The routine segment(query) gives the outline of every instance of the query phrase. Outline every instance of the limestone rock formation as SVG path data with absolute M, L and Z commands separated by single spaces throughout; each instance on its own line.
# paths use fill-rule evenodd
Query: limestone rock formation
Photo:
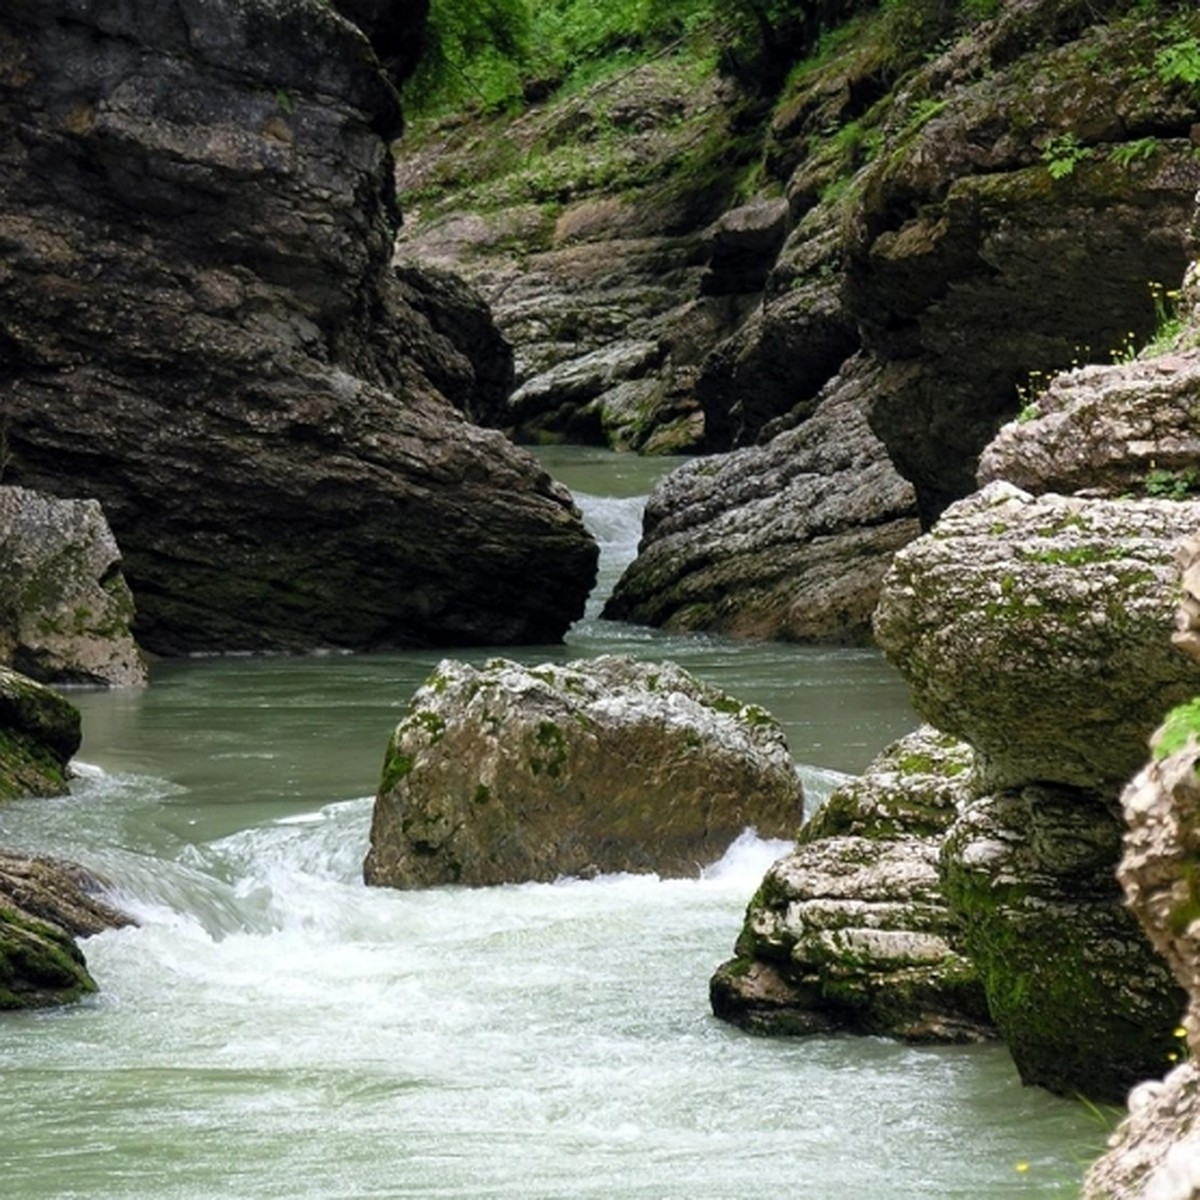
M 401 127 L 397 97 L 364 33 L 322 0 L 12 0 L 0 13 L 0 394 L 10 456 L 6 479 L 41 491 L 99 499 L 125 556 L 125 573 L 138 603 L 138 640 L 150 651 L 295 649 L 554 640 L 581 611 L 594 575 L 595 549 L 568 497 L 527 454 L 463 419 L 428 379 L 438 329 L 390 268 L 396 212 L 389 138 Z M 348 3 L 379 38 L 423 5 Z M 440 378 L 461 377 L 456 364 L 445 364 Z
M 1120 853 L 1121 822 L 1101 796 L 1076 788 L 1031 783 L 973 800 L 949 830 L 941 850 L 941 888 L 962 929 L 959 946 L 986 984 L 988 1010 L 1009 1048 L 1023 1081 L 1066 1095 L 1080 1094 L 1101 1102 L 1122 1103 L 1129 1089 L 1169 1055 L 1184 996 L 1124 905 L 1113 867 Z
M 767 444 L 689 463 L 664 479 L 648 501 L 639 556 L 625 573 L 604 609 L 605 616 L 682 630 L 708 630 L 731 635 L 833 642 L 865 642 L 881 580 L 894 552 L 919 534 L 913 489 L 895 473 L 863 416 L 863 392 L 871 387 L 870 374 L 852 368 L 829 387 L 815 416 Z
M 1200 489 L 1200 408 L 1194 399 L 1200 394 L 1200 350 L 1190 349 L 1107 367 L 1087 367 L 1055 376 L 1036 400 L 1028 417 L 1006 424 L 982 454 L 978 470 L 981 485 L 1000 478 L 1033 493 L 1078 493 L 1115 498 L 1131 494 L 1148 494 L 1183 499 Z
M 55 691 L 0 665 L 0 800 L 29 795 L 56 795 L 66 791 L 69 762 L 81 743 L 80 715 L 77 709 Z
M 97 897 L 98 883 L 75 864 L 0 851 L 0 1011 L 67 1004 L 97 990 L 96 984 L 88 972 L 83 955 L 73 939 L 132 923 L 128 917 Z
M 129 629 L 134 614 L 132 597 L 120 569 L 120 551 L 96 501 L 61 500 L 14 487 L 0 487 L 0 559 L 6 566 L 0 581 L 0 661 L 43 683 L 142 685 L 146 680 L 145 664 Z
M 1134 1088 L 1128 1100 L 1129 1115 L 1110 1140 L 1110 1149 L 1087 1173 L 1083 1194 L 1086 1200 L 1190 1200 L 1200 1193 L 1200 1015 L 1200 889 L 1196 869 L 1196 848 L 1200 833 L 1200 701 L 1193 700 L 1170 713 L 1153 740 L 1153 757 L 1123 792 L 1122 805 L 1127 825 L 1119 874 L 1130 908 L 1186 993 L 1186 1005 L 1174 1050 L 1168 1057 L 1178 1064 L 1161 1081 L 1152 1078 Z M 1176 641 L 1192 658 L 1200 658 L 1200 538 L 1193 538 L 1181 549 L 1185 597 Z
M 670 663 L 644 663 L 606 655 L 591 661 L 526 668 L 500 658 L 480 669 L 445 660 L 414 696 L 388 747 L 363 873 L 368 884 L 408 888 L 450 883 L 481 885 L 620 871 L 690 876 L 717 859 L 746 826 L 765 836 L 790 835 L 802 818 L 802 790 L 778 723 L 759 707 L 741 703 Z
M 871 421 L 901 473 L 917 486 L 927 523 L 952 499 L 972 490 L 977 457 L 1004 419 L 1016 414 L 1018 389 L 1033 371 L 1060 371 L 1080 358 L 1106 362 L 1110 352 L 1152 334 L 1156 315 L 1146 284 L 1175 285 L 1187 263 L 1197 175 L 1190 136 L 1196 110 L 1190 90 L 1146 69 L 1161 50 L 1162 26 L 1139 12 L 1108 21 L 1079 5 L 1021 0 L 907 80 L 878 130 L 887 149 L 863 170 L 850 239 L 846 298 L 868 349 L 897 372 L 882 379 Z
M 955 948 L 956 922 L 941 893 L 937 868 L 941 836 L 965 801 L 972 755 L 967 747 L 925 728 L 890 746 L 860 778 L 840 788 L 801 831 L 798 847 L 771 867 L 749 907 L 735 958 L 717 970 L 709 986 L 714 1015 L 757 1033 L 800 1034 L 841 1030 L 921 1041 L 970 1041 L 995 1036 L 976 967 Z
M 874 619 L 877 641 L 909 681 L 916 710 L 936 727 L 969 742 L 977 752 L 981 789 L 994 791 L 1031 782 L 1052 783 L 1108 794 L 1111 802 L 1144 756 L 1145 741 L 1165 709 L 1200 690 L 1200 670 L 1170 645 L 1178 583 L 1174 557 L 1178 545 L 1200 522 L 1200 505 L 1159 500 L 1104 501 L 1048 495 L 1036 498 L 1006 483 L 995 483 L 949 509 L 932 531 L 896 555 Z

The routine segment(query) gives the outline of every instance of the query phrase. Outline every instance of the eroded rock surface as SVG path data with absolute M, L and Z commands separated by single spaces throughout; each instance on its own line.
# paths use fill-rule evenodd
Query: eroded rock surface
M 0 1010 L 37 1008 L 70 1003 L 98 989 L 88 971 L 83 955 L 73 939 L 129 924 L 132 920 L 97 896 L 98 882 L 77 865 L 53 859 L 24 856 L 0 850 Z
M 1128 1100 L 1129 1115 L 1110 1140 L 1110 1150 L 1089 1169 L 1082 1192 L 1087 1200 L 1192 1200 L 1200 1191 L 1200 1013 L 1200 881 L 1196 868 L 1200 829 L 1200 698 L 1172 711 L 1154 737 L 1152 758 L 1121 795 L 1127 827 L 1118 875 L 1130 908 L 1185 992 L 1186 1004 L 1171 1060 L 1178 1064 L 1164 1079 L 1150 1078 L 1133 1089 Z M 1181 549 L 1185 598 L 1179 617 L 1178 644 L 1193 658 L 1200 659 L 1200 538 L 1193 538 Z
M 55 691 L 0 665 L 0 800 L 27 795 L 57 795 L 66 791 L 69 762 L 81 743 L 81 726 L 79 711 Z
M 1087 367 L 1056 376 L 1036 400 L 1028 418 L 1006 424 L 982 455 L 978 472 L 981 486 L 999 478 L 1035 494 L 1054 492 L 1115 498 L 1131 494 L 1156 494 L 1181 500 L 1200 488 L 1200 351 L 1191 349 L 1108 367 Z
M 984 980 L 988 1011 L 1008 1046 L 1023 1081 L 1066 1095 L 1081 1094 L 1099 1102 L 1122 1103 L 1130 1087 L 1166 1060 L 1175 1047 L 1173 1033 L 1185 997 L 1125 906 L 1113 867 L 1120 854 L 1121 821 L 1101 797 L 1078 789 L 1031 784 L 979 798 L 968 805 L 948 832 L 941 850 L 941 887 L 962 929 L 959 945 Z
M 757 1033 L 802 1034 L 842 1030 L 922 1041 L 972 1041 L 994 1036 L 979 973 L 954 945 L 958 925 L 942 894 L 938 872 L 940 838 L 965 803 L 972 756 L 968 747 L 926 728 L 890 746 L 860 778 L 840 788 L 801 831 L 797 848 L 772 866 L 748 908 L 735 958 L 718 969 L 709 986 L 714 1015 Z
M 97 501 L 60 500 L 18 488 L 4 487 L 0 489 L 0 559 L 6 566 L 0 581 L 0 661 L 43 683 L 142 685 L 146 678 L 145 664 L 131 633 L 133 599 L 121 571 L 121 554 Z
M 689 876 L 718 858 L 747 826 L 766 836 L 790 835 L 802 818 L 802 791 L 779 725 L 763 709 L 739 702 L 672 665 L 605 656 L 591 661 L 528 668 L 498 659 L 479 669 L 447 660 L 415 694 L 388 747 L 363 875 L 369 884 L 407 888 L 449 883 L 480 885 L 619 871 Z
M 619 582 L 604 610 L 606 616 L 679 630 L 709 630 L 736 636 L 849 643 L 866 641 L 881 580 L 894 552 L 919 534 L 914 492 L 895 472 L 864 418 L 863 393 L 871 384 L 869 375 L 853 368 L 831 385 L 815 416 L 767 444 L 685 464 L 657 486 L 647 505 L 639 555 Z
M 555 640 L 582 610 L 597 553 L 566 493 L 525 453 L 465 420 L 436 389 L 424 367 L 440 332 L 390 271 L 396 212 L 388 140 L 400 130 L 399 102 L 366 36 L 323 0 L 13 0 L 0 13 L 0 129 L 0 391 L 10 456 L 6 478 L 27 487 L 99 498 L 125 556 L 125 573 L 138 603 L 138 639 L 151 651 L 296 649 Z M 365 0 L 351 5 L 379 36 L 386 14 Z
M 1008 484 L 995 483 L 949 509 L 934 529 L 896 556 L 874 618 L 879 644 L 909 681 L 916 710 L 938 728 L 970 743 L 977 752 L 981 787 L 994 790 L 1030 782 L 1056 783 L 1115 796 L 1144 757 L 1145 741 L 1167 708 L 1200 690 L 1200 670 L 1169 644 L 1177 600 L 1176 546 L 1200 523 L 1200 505 L 1159 500 L 1104 501 L 1056 496 L 1033 497 Z

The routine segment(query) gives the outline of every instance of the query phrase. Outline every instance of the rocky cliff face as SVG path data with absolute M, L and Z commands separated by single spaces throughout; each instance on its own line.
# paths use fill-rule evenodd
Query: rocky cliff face
M 320 0 L 13 0 L 0 15 L 0 384 L 10 480 L 57 494 L 99 498 L 125 555 L 144 646 L 162 652 L 556 639 L 579 612 L 592 579 L 596 552 L 569 500 L 526 455 L 463 419 L 430 382 L 430 344 L 437 330 L 389 269 L 396 215 L 388 141 L 401 125 L 396 97 L 364 32 Z M 350 5 L 382 46 L 400 36 L 402 6 Z
M 519 387 L 505 422 L 523 436 L 606 442 L 623 448 L 721 451 L 765 442 L 784 476 L 808 470 L 794 440 L 770 440 L 825 415 L 828 391 L 849 371 L 870 379 L 859 408 L 892 472 L 909 482 L 923 527 L 974 487 L 977 458 L 1001 424 L 1015 413 L 1032 372 L 1047 376 L 1078 361 L 1106 361 L 1150 336 L 1157 320 L 1148 283 L 1174 284 L 1187 263 L 1193 191 L 1200 180 L 1192 143 L 1193 86 L 1169 68 L 1172 48 L 1200 35 L 1197 14 L 1185 6 L 1016 0 L 922 57 L 900 49 L 885 6 L 841 31 L 793 72 L 764 128 L 760 174 L 731 210 L 686 223 L 671 183 L 686 174 L 686 156 L 661 152 L 674 131 L 706 128 L 710 140 L 731 131 L 710 113 L 730 100 L 729 88 L 664 89 L 665 67 L 646 68 L 576 103 L 551 104 L 518 120 L 502 150 L 496 135 L 447 126 L 423 143 L 424 171 L 401 178 L 421 204 L 402 251 L 464 266 L 487 292 L 517 350 Z M 748 459 L 716 457 L 705 503 L 695 503 L 696 475 L 665 486 L 653 511 L 663 513 L 611 614 L 641 621 L 770 637 L 865 638 L 877 584 L 902 533 L 895 522 L 880 536 L 890 500 L 864 514 L 852 489 L 825 498 L 822 528 L 806 528 L 800 493 L 776 501 L 769 532 L 755 542 L 764 500 L 754 488 L 738 487 Z M 854 546 L 855 569 L 828 589 L 839 597 L 829 621 L 803 567 L 789 596 L 772 577 L 752 581 L 742 564 L 774 562 L 772 537 L 786 523 L 797 540 L 793 556 L 822 561 L 828 527 Z M 831 439 L 831 453 L 860 435 L 829 420 L 803 440 Z M 738 530 L 736 562 L 724 561 L 717 530 Z M 488 211 L 465 218 L 448 210 L 477 204 Z M 584 143 L 570 158 L 564 130 Z

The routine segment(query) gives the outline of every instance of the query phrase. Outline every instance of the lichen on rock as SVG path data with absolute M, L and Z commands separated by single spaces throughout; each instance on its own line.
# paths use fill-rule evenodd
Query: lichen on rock
M 605 655 L 596 660 L 526 667 L 499 658 L 480 668 L 445 660 L 414 696 L 388 745 L 363 874 L 369 884 L 407 888 L 449 883 L 480 885 L 619 871 L 691 875 L 718 858 L 744 828 L 753 826 L 763 837 L 790 834 L 801 821 L 802 790 L 778 723 L 762 709 L 729 696 L 671 663 L 649 663 Z
M 120 551 L 96 501 L 61 500 L 14 487 L 0 487 L 0 558 L 7 566 L 0 581 L 0 661 L 41 682 L 135 686 L 146 682 L 146 665 L 130 631 L 134 615 L 133 598 L 120 570 Z
M 999 481 L 950 508 L 932 531 L 896 555 L 874 618 L 877 641 L 909 681 L 917 711 L 938 728 L 970 743 L 977 752 L 982 787 L 994 790 L 1038 780 L 1110 794 L 1112 799 L 1143 759 L 1146 740 L 1166 709 L 1200 689 L 1200 670 L 1170 645 L 1179 579 L 1174 560 L 1177 545 L 1200 521 L 1200 505 L 1159 500 L 1105 501 L 1051 495 L 1036 497 Z
M 734 959 L 719 968 L 710 982 L 710 999 L 716 1016 L 756 1033 L 795 1035 L 839 1030 L 934 1042 L 975 1041 L 995 1036 L 977 969 L 954 944 L 958 925 L 942 894 L 938 871 L 940 837 L 969 796 L 971 751 L 960 743 L 926 727 L 893 744 L 874 761 L 863 776 L 842 786 L 802 828 L 796 848 L 772 866 L 748 908 Z

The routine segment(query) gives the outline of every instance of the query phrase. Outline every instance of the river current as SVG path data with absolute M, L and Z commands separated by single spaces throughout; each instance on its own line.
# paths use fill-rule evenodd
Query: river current
M 718 1200 L 795 1195 L 814 1200 L 967 1200 L 1076 1194 L 1082 1168 L 1104 1143 L 1104 1124 L 1083 1106 L 1022 1087 L 1002 1046 L 925 1048 L 866 1038 L 757 1039 L 722 1025 L 707 1013 L 707 977 L 731 951 L 746 902 L 782 845 L 747 834 L 693 880 L 624 876 L 547 884 L 402 893 L 363 887 L 360 873 L 383 748 L 404 704 L 440 656 L 417 654 L 218 659 L 156 664 L 145 692 L 72 692 L 85 718 L 79 773 L 70 796 L 0 807 L 0 844 L 75 857 L 120 883 L 115 899 L 142 923 L 82 943 L 102 994 L 73 1008 L 0 1018 L 0 1196 L 26 1200 L 444 1197 L 507 1200 Z M 597 598 L 563 645 L 505 652 L 526 662 L 618 652 L 672 660 L 781 718 L 813 804 L 915 722 L 902 683 L 876 653 L 672 636 L 599 621 Z M 548 467 L 574 490 L 603 549 L 601 595 L 635 551 L 644 493 L 664 464 L 579 449 L 543 453 Z

